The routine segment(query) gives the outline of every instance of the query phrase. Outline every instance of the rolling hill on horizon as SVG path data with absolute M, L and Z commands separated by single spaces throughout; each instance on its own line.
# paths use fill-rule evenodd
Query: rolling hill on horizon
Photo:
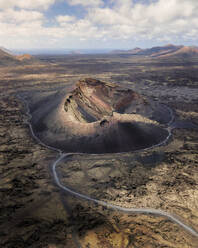
M 34 62 L 35 60 L 36 59 L 32 56 L 28 54 L 18 55 L 13 54 L 11 51 L 3 47 L 0 47 L 0 65 L 11 65 L 20 64 L 26 62 L 24 63 Z
M 128 54 L 140 56 L 145 56 L 155 58 L 160 58 L 179 57 L 183 57 L 183 58 L 187 57 L 191 57 L 198 56 L 198 47 L 194 46 L 187 46 L 181 45 L 177 46 L 172 44 L 167 44 L 169 45 L 162 46 L 158 46 L 150 48 L 142 49 L 138 47 L 128 50 L 115 50 L 110 53 L 117 54 Z

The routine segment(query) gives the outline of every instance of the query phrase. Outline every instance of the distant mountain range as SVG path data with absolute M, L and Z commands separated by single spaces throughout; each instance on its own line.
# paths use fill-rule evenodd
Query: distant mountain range
M 184 46 L 182 45 L 178 46 L 170 44 L 167 44 L 169 45 L 152 47 L 153 48 L 142 49 L 137 47 L 133 49 L 127 50 L 115 50 L 110 52 L 106 50 L 85 50 L 81 49 L 77 50 L 73 50 L 67 51 L 67 54 L 71 54 L 75 55 L 86 54 L 98 53 L 109 54 L 132 55 L 137 56 L 144 56 L 152 58 L 162 58 L 168 59 L 168 58 L 172 59 L 179 58 L 183 59 L 188 58 L 193 58 L 197 57 L 198 59 L 198 47 L 194 46 Z M 17 54 L 3 47 L 0 47 L 0 65 L 8 65 L 27 64 L 34 63 L 38 61 L 35 57 L 29 54 Z M 66 53 L 63 52 L 59 54 L 66 54 Z
M 129 50 L 115 50 L 110 53 L 115 54 L 128 54 L 140 56 L 146 56 L 155 58 L 159 58 L 178 57 L 189 57 L 198 56 L 198 47 L 185 46 L 181 45 L 182 46 L 177 46 L 170 44 L 163 46 L 158 46 L 150 48 L 145 49 L 137 48 L 139 47 Z
M 35 58 L 32 56 L 28 54 L 18 55 L 16 55 L 7 49 L 2 47 L 0 47 L 0 65 L 8 65 L 23 64 L 23 62 L 28 63 L 26 62 L 31 62 L 35 61 Z

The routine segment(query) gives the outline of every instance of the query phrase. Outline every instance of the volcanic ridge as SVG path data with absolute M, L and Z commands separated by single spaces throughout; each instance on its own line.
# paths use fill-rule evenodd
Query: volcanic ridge
M 184 58 L 190 58 L 197 57 L 198 55 L 198 47 L 188 46 L 182 46 L 184 45 L 178 46 L 170 44 L 168 44 L 164 46 L 160 46 L 144 49 L 138 48 L 138 47 L 133 49 L 127 50 L 115 50 L 110 53 L 117 54 L 127 54 L 139 56 L 145 56 L 153 58 L 179 58 L 177 57 Z
M 43 142 L 67 152 L 98 153 L 104 153 L 127 152 L 146 148 L 163 142 L 168 135 L 168 131 L 164 128 L 164 124 L 170 119 L 170 114 L 166 109 L 159 105 L 153 103 L 133 90 L 122 87 L 116 84 L 102 82 L 98 80 L 89 78 L 81 80 L 77 83 L 75 88 L 69 93 L 61 92 L 50 95 L 33 104 L 31 108 L 33 129 L 36 134 Z
M 37 61 L 34 57 L 28 54 L 18 55 L 13 54 L 12 52 L 4 48 L 0 47 L 0 66 L 3 65 L 21 65 L 29 63 L 32 63 Z

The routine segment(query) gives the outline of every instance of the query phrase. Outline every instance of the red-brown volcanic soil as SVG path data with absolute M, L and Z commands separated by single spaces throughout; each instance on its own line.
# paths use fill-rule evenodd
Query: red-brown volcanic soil
M 170 119 L 170 114 L 167 110 L 151 103 L 141 95 L 130 89 L 121 87 L 115 84 L 102 82 L 94 79 L 85 79 L 80 81 L 76 84 L 76 88 L 69 93 L 62 92 L 56 93 L 41 99 L 34 104 L 31 103 L 32 125 L 36 134 L 41 140 L 50 145 L 61 149 L 66 152 L 101 153 L 124 152 L 132 151 L 149 147 L 160 143 L 165 140 L 168 134 L 167 130 L 162 125 Z

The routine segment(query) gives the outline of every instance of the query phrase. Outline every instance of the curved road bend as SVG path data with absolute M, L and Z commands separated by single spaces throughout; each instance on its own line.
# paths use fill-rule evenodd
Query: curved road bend
M 24 102 L 27 110 L 28 120 L 28 124 L 30 128 L 31 133 L 33 137 L 38 143 L 47 148 L 51 150 L 55 151 L 59 153 L 59 156 L 52 165 L 52 170 L 54 179 L 57 186 L 66 192 L 78 198 L 93 202 L 99 205 L 116 210 L 129 214 L 148 214 L 153 215 L 160 216 L 164 217 L 177 224 L 185 230 L 194 236 L 198 237 L 198 232 L 183 222 L 177 217 L 167 212 L 161 210 L 149 208 L 126 208 L 108 203 L 104 201 L 98 200 L 72 190 L 66 186 L 62 185 L 57 174 L 56 168 L 61 160 L 68 157 L 72 155 L 77 155 L 82 154 L 84 153 L 70 153 L 64 154 L 61 150 L 54 147 L 49 146 L 44 143 L 36 136 L 34 132 L 31 124 L 30 121 L 32 117 L 27 101 L 19 95 L 17 97 L 23 102 Z M 168 133 L 168 135 L 165 140 L 158 144 L 142 150 L 146 150 L 151 149 L 155 147 L 160 146 L 164 144 L 168 141 L 171 136 L 171 132 L 172 128 L 167 127 Z M 168 124 L 168 125 L 172 124 L 172 123 L 174 119 L 173 111 L 167 106 L 166 107 L 168 108 L 171 115 L 171 119 Z

